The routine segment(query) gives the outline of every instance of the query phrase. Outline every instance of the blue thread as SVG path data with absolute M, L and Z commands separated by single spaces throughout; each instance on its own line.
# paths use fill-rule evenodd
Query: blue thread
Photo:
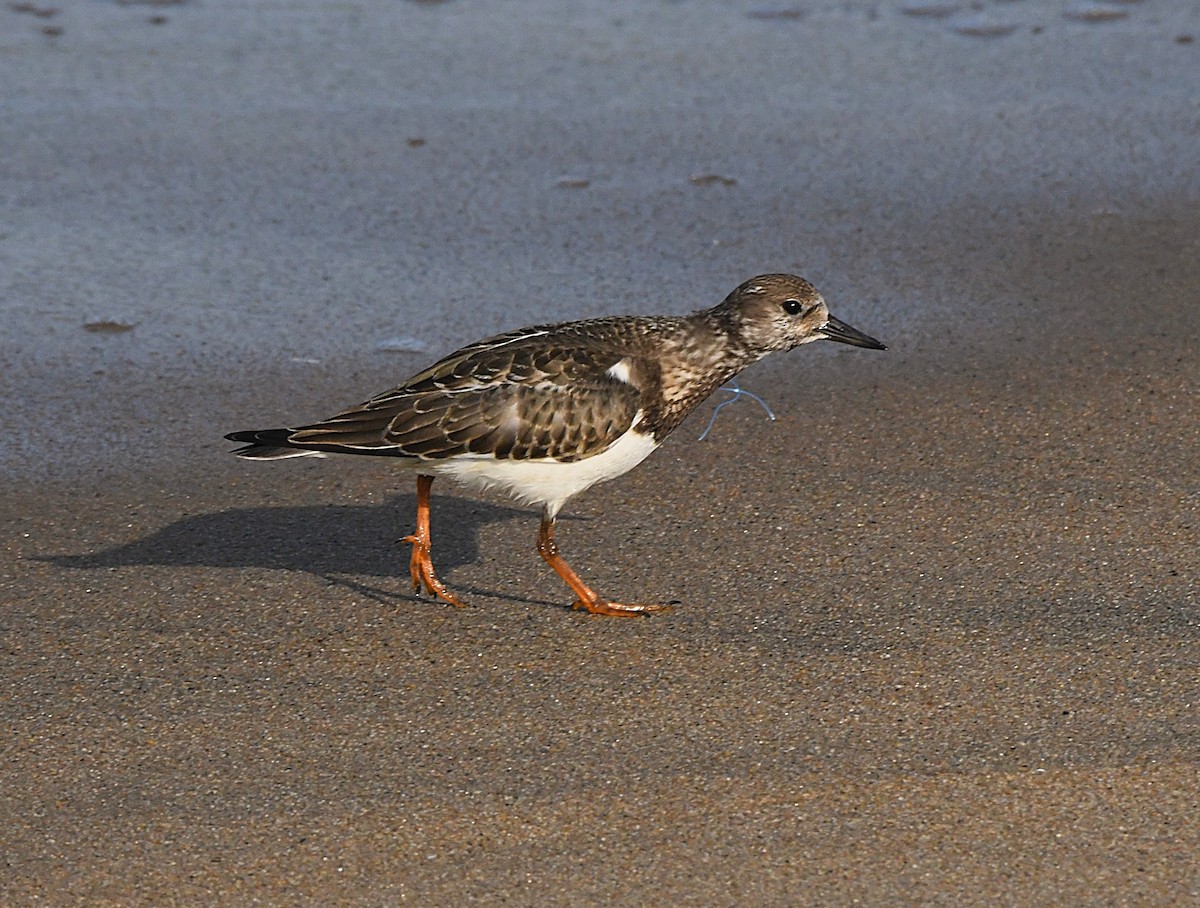
M 763 399 L 755 393 L 741 389 L 735 380 L 731 380 L 728 384 L 720 386 L 719 390 L 730 392 L 734 396 L 717 404 L 703 433 L 699 436 L 698 440 L 703 441 L 709 434 L 721 409 L 728 405 L 733 403 L 743 396 L 748 397 L 760 405 L 770 420 L 775 421 L 776 415 Z

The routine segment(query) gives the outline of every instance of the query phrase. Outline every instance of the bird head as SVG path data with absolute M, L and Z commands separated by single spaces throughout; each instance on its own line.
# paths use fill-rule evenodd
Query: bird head
M 886 349 L 885 345 L 830 315 L 826 302 L 808 280 L 789 274 L 764 274 L 748 280 L 735 289 L 717 308 L 748 347 L 764 355 L 769 352 L 789 350 L 801 344 L 826 339 L 870 349 Z

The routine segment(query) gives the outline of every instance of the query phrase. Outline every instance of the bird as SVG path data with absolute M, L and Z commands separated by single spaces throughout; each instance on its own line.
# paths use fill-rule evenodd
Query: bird
M 542 508 L 536 551 L 577 596 L 572 608 L 621 618 L 670 610 L 670 604 L 611 602 L 588 586 L 564 559 L 555 542 L 555 521 L 567 501 L 592 486 L 625 474 L 652 453 L 712 392 L 762 357 L 822 339 L 880 351 L 887 346 L 832 316 L 823 297 L 809 281 L 791 274 L 769 273 L 744 281 L 716 306 L 684 316 L 614 316 L 530 326 L 484 339 L 456 350 L 394 388 L 322 421 L 297 427 L 232 432 L 224 438 L 244 444 L 231 453 L 253 460 L 342 454 L 392 457 L 417 479 L 416 530 L 401 541 L 412 544 L 409 568 L 413 589 L 460 608 L 466 604 L 438 578 L 431 555 L 430 497 L 433 478 L 444 475 L 472 489 L 498 489 L 522 504 Z

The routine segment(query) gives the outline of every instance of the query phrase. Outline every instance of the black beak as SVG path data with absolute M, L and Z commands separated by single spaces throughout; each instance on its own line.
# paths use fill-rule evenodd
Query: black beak
M 846 344 L 870 349 L 883 350 L 887 349 L 886 345 L 848 325 L 831 315 L 826 325 L 819 329 L 820 334 L 831 340 Z

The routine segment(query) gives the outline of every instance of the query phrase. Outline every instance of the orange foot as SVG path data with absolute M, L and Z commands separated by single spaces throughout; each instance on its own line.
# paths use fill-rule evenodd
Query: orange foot
M 444 585 L 436 575 L 432 561 L 429 540 L 418 535 L 409 535 L 401 541 L 413 544 L 413 549 L 410 562 L 410 573 L 414 591 L 420 591 L 422 587 L 429 593 L 439 599 L 460 608 L 466 607 L 466 603 L 461 600 Z
M 539 530 L 537 549 L 541 556 L 571 588 L 578 598 L 573 604 L 573 608 L 586 610 L 590 613 L 615 617 L 633 617 L 672 610 L 672 606 L 664 604 L 628 604 L 614 603 L 604 599 L 583 582 L 561 555 L 554 540 L 555 519 L 544 512 Z
M 613 603 L 596 596 L 593 600 L 577 599 L 573 604 L 572 608 L 576 610 L 586 610 L 593 614 L 617 617 L 636 617 L 652 613 L 660 613 L 672 611 L 674 606 L 667 604 L 629 604 Z

